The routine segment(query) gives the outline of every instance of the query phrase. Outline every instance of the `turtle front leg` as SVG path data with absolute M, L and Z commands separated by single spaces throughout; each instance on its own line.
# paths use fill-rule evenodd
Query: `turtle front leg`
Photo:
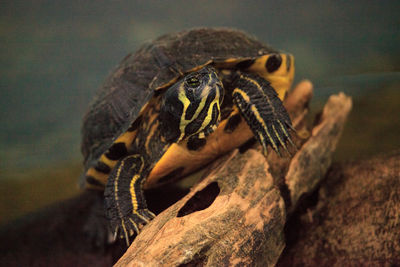
M 281 147 L 288 151 L 286 144 L 288 142 L 294 145 L 289 134 L 289 130 L 293 129 L 290 118 L 276 92 L 267 81 L 258 75 L 238 72 L 234 74 L 232 97 L 235 103 L 258 141 L 262 146 L 264 155 L 267 156 L 267 146 L 270 145 L 278 155 L 281 155 L 280 150 Z
M 144 158 L 140 155 L 130 155 L 120 160 L 114 168 L 110 175 L 104 191 L 106 212 L 106 216 L 109 220 L 115 238 L 120 232 L 120 237 L 125 239 L 128 246 L 130 245 L 129 236 L 133 236 L 134 232 L 139 233 L 139 224 L 145 225 L 156 216 L 147 209 L 146 202 L 143 191 L 142 186 L 146 178 L 144 171 Z

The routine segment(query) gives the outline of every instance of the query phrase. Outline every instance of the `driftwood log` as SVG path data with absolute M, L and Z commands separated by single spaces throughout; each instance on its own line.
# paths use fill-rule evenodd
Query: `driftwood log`
M 211 165 L 201 181 L 193 187 L 190 193 L 157 216 L 153 221 L 143 228 L 122 258 L 117 262 L 116 266 L 232 266 L 236 265 L 271 266 L 276 264 L 285 246 L 284 229 L 287 215 L 294 211 L 300 198 L 304 195 L 313 191 L 325 175 L 331 163 L 331 159 L 352 104 L 350 98 L 341 93 L 330 97 L 315 127 L 309 132 L 306 127 L 305 120 L 308 103 L 312 95 L 312 86 L 310 82 L 304 81 L 298 85 L 288 98 L 285 104 L 292 117 L 293 122 L 298 133 L 296 141 L 298 148 L 293 158 L 278 158 L 272 152 L 267 161 L 257 149 L 249 149 L 242 154 L 237 150 L 215 162 Z

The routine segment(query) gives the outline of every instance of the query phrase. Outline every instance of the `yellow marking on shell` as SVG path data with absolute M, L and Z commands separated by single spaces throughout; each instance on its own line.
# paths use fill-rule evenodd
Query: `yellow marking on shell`
M 114 142 L 115 143 L 123 142 L 128 147 L 136 135 L 136 131 L 132 132 L 126 132 L 119 136 Z
M 86 175 L 87 176 L 91 176 L 104 185 L 106 184 L 109 177 L 109 174 L 97 171 L 94 167 L 92 167 L 87 170 Z M 135 131 L 130 133 L 128 132 L 118 137 L 115 142 L 122 142 L 128 147 L 127 143 L 131 142 L 130 139 L 133 138 L 133 134 L 136 135 Z M 99 161 L 105 164 L 112 169 L 114 168 L 117 163 L 117 160 L 112 160 L 108 158 L 104 153 L 100 157 Z M 87 188 L 91 188 L 94 186 L 87 183 L 86 182 L 86 186 Z M 96 188 L 98 187 L 97 185 Z
M 128 131 L 120 135 L 113 143 L 124 143 L 125 146 L 128 150 L 136 136 L 137 132 L 137 130 L 136 130 L 132 132 L 130 132 Z M 115 162 L 114 166 L 111 166 L 108 164 L 106 164 L 110 166 L 110 167 L 114 167 L 116 163 Z
M 114 168 L 117 163 L 117 160 L 112 160 L 108 158 L 105 154 L 102 154 L 99 160 L 101 161 L 110 167 L 111 169 Z
M 276 151 L 278 151 L 278 147 L 277 146 L 273 140 L 264 121 L 256 107 L 254 105 L 250 104 L 250 107 L 252 112 L 255 116 L 256 118 L 262 126 L 275 150 Z M 250 97 L 242 90 L 238 88 L 234 88 L 234 93 L 237 93 L 241 95 L 244 100 L 248 103 L 250 103 Z M 254 80 L 247 78 L 247 79 L 252 81 L 256 83 L 255 84 L 259 86 Z M 259 134 L 260 138 L 263 135 Z M 266 146 L 265 148 L 265 153 L 266 151 Z
M 294 59 L 293 55 L 281 53 L 282 62 L 280 66 L 277 70 L 272 73 L 268 72 L 265 66 L 266 62 L 270 56 L 270 54 L 264 55 L 256 58 L 254 62 L 247 70 L 248 71 L 256 73 L 271 83 L 271 85 L 275 90 L 281 100 L 283 100 L 293 81 L 294 75 Z M 290 62 L 290 66 L 287 66 L 287 57 L 291 58 Z
M 249 66 L 247 70 L 258 73 L 259 75 L 264 77 L 264 76 L 267 72 L 266 68 L 265 70 L 265 66 L 267 59 L 271 56 L 268 54 L 266 55 L 262 55 L 264 56 L 257 57 L 251 66 Z
M 223 61 L 225 63 L 237 63 L 239 61 L 238 58 L 228 58 Z
M 150 147 L 149 147 L 151 140 L 152 142 L 153 137 L 157 130 L 158 126 L 158 121 L 153 124 L 152 125 L 148 133 L 148 134 L 145 144 L 145 148 L 148 153 L 150 153 Z
M 209 60 L 203 64 L 195 66 L 195 67 L 184 72 L 186 73 L 190 73 L 195 72 L 203 68 L 208 65 L 210 65 L 213 61 L 211 60 Z
M 149 146 L 152 139 L 157 130 L 159 123 L 158 121 L 154 121 L 157 119 L 158 115 L 159 114 L 154 113 L 153 112 L 147 120 L 148 121 L 148 125 L 152 125 L 150 127 L 152 128 L 148 129 L 147 136 L 145 143 L 145 148 L 148 154 L 149 152 L 150 154 L 150 148 Z
M 249 57 L 242 58 L 236 57 L 234 58 L 228 58 L 221 61 L 215 61 L 215 67 L 222 69 L 227 68 L 232 68 L 236 67 L 237 64 L 243 61 L 245 61 L 253 58 Z
M 179 76 L 177 77 L 175 77 L 168 82 L 154 89 L 156 91 L 158 91 L 168 87 L 176 83 L 179 78 Z
M 109 175 L 98 171 L 93 167 L 92 167 L 88 169 L 86 173 L 86 176 L 90 176 L 97 180 L 99 182 L 104 185 L 107 183 L 108 177 Z M 87 185 L 89 185 L 88 182 Z
M 148 108 L 149 104 L 149 102 L 148 102 L 144 104 L 141 109 L 139 113 L 141 113 L 146 109 Z
M 216 62 L 216 66 L 220 68 L 222 67 L 226 68 L 227 67 L 231 67 L 235 66 L 238 62 L 242 61 L 244 59 L 238 58 L 227 58 L 222 61 Z

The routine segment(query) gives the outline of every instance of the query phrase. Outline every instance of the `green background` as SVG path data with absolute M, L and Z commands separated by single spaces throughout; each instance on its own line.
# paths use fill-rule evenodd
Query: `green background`
M 335 156 L 335 160 L 353 160 L 387 152 L 400 147 L 400 62 L 399 1 L 122 1 L 73 1 L 40 0 L 34 1 L 2 1 L 0 11 L 0 115 L 0 223 L 59 199 L 65 198 L 78 192 L 76 182 L 81 171 L 80 138 L 81 119 L 94 93 L 111 70 L 126 54 L 134 51 L 144 42 L 166 33 L 199 26 L 220 26 L 233 27 L 247 31 L 276 48 L 290 52 L 296 56 L 296 81 L 306 78 L 314 82 L 315 94 L 312 106 L 313 112 L 317 112 L 329 95 L 341 91 L 353 96 L 354 108 Z

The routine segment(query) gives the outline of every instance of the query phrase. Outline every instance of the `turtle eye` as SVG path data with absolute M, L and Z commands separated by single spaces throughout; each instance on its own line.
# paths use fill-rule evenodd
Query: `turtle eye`
M 200 82 L 198 78 L 194 77 L 188 77 L 190 78 L 186 79 L 186 84 L 191 88 L 197 88 L 200 84 Z

